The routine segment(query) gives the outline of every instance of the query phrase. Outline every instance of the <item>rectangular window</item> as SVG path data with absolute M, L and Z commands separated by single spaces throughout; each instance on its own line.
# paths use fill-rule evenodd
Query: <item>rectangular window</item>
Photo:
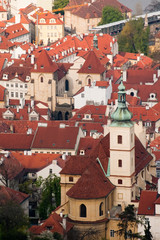
M 18 92 L 15 93 L 15 94 L 18 99 Z
M 122 182 L 123 184 L 122 179 L 118 179 L 118 184 L 122 184 Z
M 118 161 L 118 167 L 122 167 L 122 160 L 120 158 Z
M 69 178 L 69 182 L 73 182 L 73 177 L 70 176 Z
M 20 85 L 20 88 L 23 88 L 23 85 Z
M 25 88 L 27 88 L 27 84 L 25 84 Z
M 20 93 L 20 98 L 23 98 L 23 93 Z
M 13 83 L 12 85 L 11 83 L 11 87 L 14 87 Z
M 114 230 L 110 230 L 110 237 L 114 237 Z
M 9 84 L 6 84 L 6 87 L 9 87 Z
M 85 95 L 83 94 L 81 94 L 81 98 L 84 98 Z
M 14 92 L 11 92 L 11 97 L 14 97 Z
M 17 84 L 16 82 L 15 87 L 18 87 L 18 83 Z
M 49 174 L 52 174 L 52 169 L 49 169 Z
M 122 144 L 122 136 L 120 135 L 118 135 L 118 144 Z

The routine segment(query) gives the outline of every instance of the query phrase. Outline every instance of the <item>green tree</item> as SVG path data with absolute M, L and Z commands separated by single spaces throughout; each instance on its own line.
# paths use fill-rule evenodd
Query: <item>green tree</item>
M 5 202 L 1 201 L 0 204 L 0 240 L 11 240 L 9 239 L 16 240 L 23 240 L 27 239 L 27 238 L 28 218 L 26 217 L 22 208 L 18 204 L 13 201 L 9 201 Z
M 143 238 L 143 240 L 152 240 L 153 238 L 153 237 L 150 231 L 151 227 L 149 221 L 146 227 L 145 225 L 145 231 L 144 229 L 145 234 Z
M 64 8 L 69 2 L 69 0 L 55 0 L 54 2 L 53 11 L 55 9 Z M 64 11 L 58 11 L 54 13 L 59 13 L 64 14 Z
M 119 49 L 120 51 L 136 53 L 140 52 L 145 54 L 146 55 L 148 54 L 149 36 L 149 28 L 148 26 L 145 30 L 144 27 L 144 23 L 142 18 L 141 18 L 137 20 L 131 20 L 125 24 L 124 28 L 123 29 L 119 35 L 118 38 Z
M 105 6 L 103 9 L 102 14 L 102 18 L 99 24 L 97 25 L 101 25 L 114 22 L 122 20 L 124 18 L 121 12 L 116 8 L 109 6 Z
M 37 180 L 36 185 L 40 187 L 41 191 L 41 198 L 39 206 L 39 215 L 41 219 L 46 219 L 49 215 L 56 207 L 60 205 L 60 178 L 55 175 L 49 175 L 46 179 L 40 178 Z
M 136 224 L 141 223 L 140 220 L 137 219 L 135 214 L 134 205 L 128 205 L 123 212 L 119 215 L 120 221 L 118 224 L 118 228 L 120 229 L 116 232 L 119 236 L 123 236 L 125 240 L 126 239 L 129 237 L 134 239 L 135 238 L 141 238 L 140 234 L 138 233 L 133 233 L 132 231 L 134 228 Z

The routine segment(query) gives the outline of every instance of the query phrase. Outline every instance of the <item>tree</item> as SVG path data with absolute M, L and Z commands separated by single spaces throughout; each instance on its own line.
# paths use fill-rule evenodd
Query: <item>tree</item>
M 132 238 L 139 238 L 141 237 L 140 234 L 136 233 L 132 233 L 132 231 L 134 228 L 136 224 L 141 223 L 140 220 L 137 219 L 135 213 L 134 209 L 134 205 L 128 205 L 123 212 L 119 215 L 120 221 L 118 224 L 118 226 L 119 230 L 116 232 L 119 236 L 123 236 L 125 240 L 126 239 L 129 237 Z
M 54 1 L 54 5 L 53 9 L 55 9 L 64 8 L 69 2 L 69 0 L 56 0 Z M 64 14 L 64 11 L 58 11 L 55 13 L 59 13 Z
M 158 11 L 160 11 L 160 2 L 157 0 L 152 0 L 152 2 L 146 7 L 144 11 L 147 13 Z
M 119 21 L 123 19 L 123 16 L 121 12 L 116 8 L 109 6 L 105 6 L 103 9 L 102 14 L 102 18 L 99 24 L 97 25 L 101 25 L 114 22 Z
M 49 175 L 46 179 L 42 179 L 41 177 L 37 180 L 36 185 L 40 187 L 41 189 L 41 198 L 39 206 L 39 215 L 41 219 L 46 219 L 49 215 L 56 207 L 60 205 L 60 178 L 55 175 Z
M 28 220 L 24 213 L 22 208 L 18 204 L 13 201 L 9 201 L 5 202 L 4 201 L 0 199 L 0 240 L 10 240 L 8 239 L 17 240 L 23 240 L 27 239 L 27 231 L 26 231 L 28 227 Z
M 145 231 L 144 229 L 145 234 L 143 238 L 143 240 L 152 240 L 153 238 L 153 237 L 150 231 L 151 227 L 149 221 L 146 227 L 146 224 L 145 227 Z
M 119 35 L 118 38 L 119 50 L 122 51 L 127 52 L 138 53 L 140 52 L 145 54 L 146 55 L 148 54 L 149 36 L 149 28 L 148 26 L 145 30 L 144 27 L 144 23 L 142 18 L 141 18 L 137 20 L 131 20 L 125 24 L 124 28 L 123 29 Z

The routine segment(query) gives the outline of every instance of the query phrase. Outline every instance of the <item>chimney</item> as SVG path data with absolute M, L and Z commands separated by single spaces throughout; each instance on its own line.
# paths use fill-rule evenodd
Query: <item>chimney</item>
M 25 104 L 25 99 L 24 98 L 20 98 L 20 105 L 21 109 L 23 109 Z
M 125 70 L 124 69 L 122 75 L 123 73 L 122 77 L 123 75 L 123 82 L 126 82 L 127 80 L 127 71 Z
M 37 67 L 37 64 L 34 64 L 34 68 L 36 71 Z
M 62 224 L 65 231 L 66 229 L 66 215 L 65 215 L 62 220 Z
M 157 79 L 156 74 L 153 74 L 153 79 L 154 83 L 157 82 L 158 78 Z
M 34 106 L 34 99 L 31 99 L 31 107 L 33 110 Z
M 34 55 L 31 55 L 31 64 L 34 64 Z
M 21 15 L 20 14 L 16 14 L 15 17 L 15 24 L 20 23 L 21 19 Z
M 28 113 L 30 113 L 30 104 L 28 104 Z
M 137 62 L 139 62 L 141 58 L 140 56 L 137 56 Z
M 19 106 L 17 106 L 17 113 L 19 113 Z

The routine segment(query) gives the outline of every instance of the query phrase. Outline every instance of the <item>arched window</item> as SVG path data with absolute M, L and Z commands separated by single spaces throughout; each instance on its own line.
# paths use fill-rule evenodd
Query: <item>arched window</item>
M 88 81 L 88 85 L 91 85 L 91 79 L 89 77 Z
M 118 161 L 118 167 L 122 167 L 122 160 L 120 158 Z
M 65 114 L 65 120 L 68 120 L 69 118 L 69 114 L 68 110 Z
M 133 96 L 134 96 L 134 92 L 130 92 L 130 95 Z
M 63 116 L 61 111 L 59 111 L 58 114 L 58 120 L 63 120 Z
M 86 206 L 83 204 L 81 204 L 80 207 L 80 217 L 86 217 Z
M 40 81 L 43 82 L 43 77 L 40 77 Z
M 122 144 L 122 135 L 118 135 L 118 144 Z
M 103 202 L 101 202 L 99 208 L 99 216 L 102 216 L 103 214 Z
M 65 82 L 65 91 L 69 91 L 69 81 L 67 79 Z

